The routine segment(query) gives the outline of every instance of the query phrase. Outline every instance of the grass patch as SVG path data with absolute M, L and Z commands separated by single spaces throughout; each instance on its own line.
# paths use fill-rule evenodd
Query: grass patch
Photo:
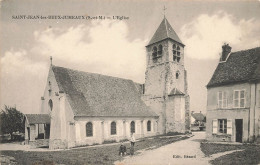
M 174 132 L 168 132 L 168 133 L 164 135 L 166 136 L 171 136 L 180 135 L 184 135 L 184 133 Z
M 123 139 L 118 142 L 125 142 L 130 140 L 127 139 Z
M 105 144 L 115 143 L 117 141 L 115 140 L 106 140 L 102 143 Z
M 78 149 L 59 151 L 43 152 L 35 152 L 13 151 L 1 151 L 1 155 L 5 155 L 14 157 L 19 164 L 44 164 L 46 161 L 50 164 L 112 164 L 116 161 L 120 159 L 119 152 L 119 148 L 120 144 L 116 143 L 118 144 L 113 145 L 109 145 L 100 147 L 78 148 Z M 170 137 L 172 138 L 162 137 L 157 136 L 152 139 L 148 138 L 143 140 L 144 141 L 139 141 L 135 143 L 135 154 L 140 150 L 148 148 L 157 148 L 177 141 L 182 140 L 188 137 Z M 127 154 L 131 153 L 130 152 L 130 144 L 126 144 L 127 150 Z
M 243 145 L 236 145 L 220 144 L 206 143 L 202 143 L 201 142 L 200 147 L 202 151 L 206 156 L 210 156 L 210 155 L 218 153 L 227 151 L 236 150 L 244 149 Z
M 211 161 L 209 162 L 214 165 L 225 164 L 234 164 L 238 165 L 251 164 L 259 164 L 260 162 L 260 146 L 254 145 L 235 145 L 219 144 L 205 143 L 201 143 L 201 146 L 200 146 L 203 153 L 207 156 L 209 156 L 213 154 L 227 151 L 236 150 L 243 150 L 245 151 L 236 152 L 226 155 L 222 156 Z

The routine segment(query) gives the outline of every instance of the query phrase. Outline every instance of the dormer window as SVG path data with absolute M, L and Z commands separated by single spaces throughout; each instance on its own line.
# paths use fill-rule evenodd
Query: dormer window
M 173 61 L 175 61 L 179 62 L 181 57 L 180 56 L 180 47 L 175 44 L 174 43 L 172 48 L 173 48 L 172 52 L 173 50 Z
M 159 45 L 158 50 L 158 55 L 162 55 L 162 45 Z

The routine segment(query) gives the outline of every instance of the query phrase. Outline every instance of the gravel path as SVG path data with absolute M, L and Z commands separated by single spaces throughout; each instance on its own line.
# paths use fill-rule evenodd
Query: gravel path
M 119 162 L 119 161 L 115 162 L 116 165 L 124 164 L 125 165 L 177 165 L 175 164 L 182 165 L 198 164 L 202 165 L 205 164 L 209 164 L 208 162 L 210 159 L 204 156 L 203 152 L 200 149 L 200 141 L 204 139 L 205 139 L 205 132 L 195 132 L 193 137 L 192 137 L 188 139 L 179 141 L 153 150 L 143 151 L 141 154 L 130 157 L 130 156 L 126 157 L 123 161 Z

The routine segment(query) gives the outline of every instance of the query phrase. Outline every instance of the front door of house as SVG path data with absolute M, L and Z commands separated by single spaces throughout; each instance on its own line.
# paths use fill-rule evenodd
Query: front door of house
M 236 142 L 242 142 L 243 132 L 243 119 L 237 119 L 235 120 L 236 130 Z

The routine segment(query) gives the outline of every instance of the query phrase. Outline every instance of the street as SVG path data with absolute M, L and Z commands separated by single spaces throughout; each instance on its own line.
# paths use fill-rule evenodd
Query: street
M 208 158 L 206 158 L 200 149 L 200 141 L 204 139 L 205 139 L 205 132 L 193 132 L 194 136 L 188 139 L 176 142 L 153 150 L 148 150 L 141 153 L 142 154 L 127 157 L 121 162 L 118 161 L 114 163 L 117 165 L 121 164 L 134 165 L 144 164 L 147 165 L 174 165 L 179 164 L 177 165 L 188 164 L 208 164 Z

